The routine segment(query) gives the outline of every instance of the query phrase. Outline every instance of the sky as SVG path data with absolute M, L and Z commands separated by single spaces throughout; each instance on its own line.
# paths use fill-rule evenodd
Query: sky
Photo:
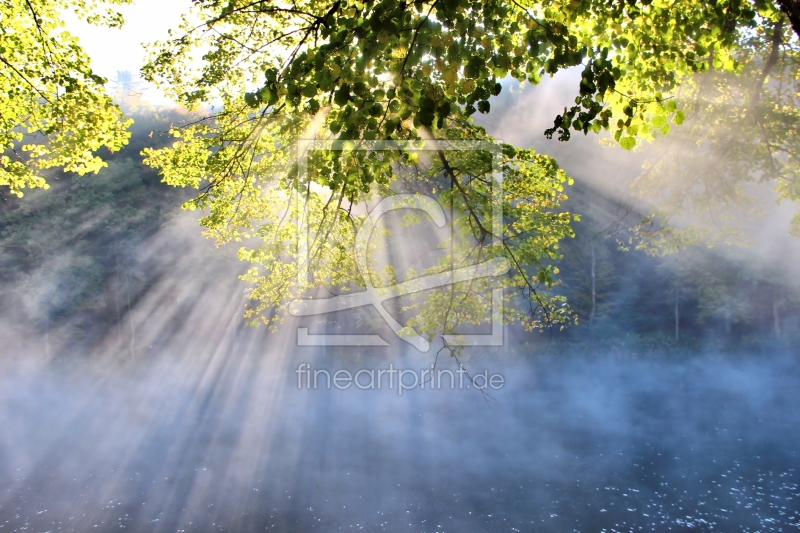
M 120 7 L 126 22 L 122 29 L 114 29 L 90 25 L 80 21 L 70 13 L 65 16 L 68 31 L 80 37 L 80 43 L 91 59 L 93 71 L 111 81 L 115 79 L 118 71 L 128 70 L 137 73 L 143 64 L 147 53 L 145 45 L 165 38 L 169 29 L 178 26 L 181 14 L 187 12 L 191 5 L 190 0 L 136 0 L 130 5 Z M 170 101 L 164 94 L 152 85 L 148 85 L 142 97 L 154 104 L 166 104 Z

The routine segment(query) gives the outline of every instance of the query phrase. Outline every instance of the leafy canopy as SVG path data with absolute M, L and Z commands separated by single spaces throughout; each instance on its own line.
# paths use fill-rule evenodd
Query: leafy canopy
M 246 0 L 198 0 L 168 40 L 158 43 L 143 71 L 145 78 L 161 84 L 188 108 L 211 102 L 222 109 L 206 119 L 174 130 L 177 141 L 171 148 L 146 151 L 146 162 L 159 169 L 169 184 L 199 188 L 200 194 L 188 207 L 208 210 L 202 224 L 221 242 L 243 241 L 240 257 L 257 265 L 245 277 L 254 283 L 252 313 L 267 322 L 281 321 L 280 315 L 264 316 L 269 309 L 285 308 L 291 297 L 322 282 L 334 286 L 353 276 L 354 265 L 343 250 L 359 221 L 350 206 L 402 188 L 397 173 L 416 176 L 415 190 L 437 195 L 464 212 L 466 233 L 439 245 L 448 252 L 437 268 L 482 256 L 505 256 L 514 267 L 508 283 L 520 291 L 512 297 L 532 303 L 526 321 L 533 328 L 566 321 L 570 316 L 559 299 L 543 297 L 541 290 L 553 287 L 559 240 L 571 235 L 568 215 L 559 213 L 566 178 L 551 159 L 502 144 L 504 190 L 504 231 L 498 236 L 486 227 L 485 185 L 493 172 L 480 158 L 464 158 L 443 150 L 428 161 L 418 161 L 413 151 L 378 152 L 358 149 L 364 140 L 491 139 L 471 122 L 471 115 L 490 112 L 490 97 L 499 94 L 505 77 L 537 84 L 543 77 L 574 66 L 582 70 L 573 105 L 559 114 L 545 134 L 567 141 L 574 132 L 607 131 L 622 148 L 631 149 L 683 123 L 687 113 L 674 101 L 675 90 L 692 75 L 713 70 L 735 71 L 741 67 L 736 52 L 742 37 L 784 17 L 771 2 L 674 0 L 614 1 L 578 0 L 545 2 L 441 0 L 425 1 L 298 0 L 290 3 Z M 321 238 L 309 254 L 313 280 L 298 283 L 292 265 L 299 259 L 290 222 L 293 209 L 305 210 Z M 298 174 L 291 148 L 300 137 L 352 141 L 352 149 L 310 157 L 308 173 Z M 455 287 L 428 298 L 416 317 L 436 316 L 433 329 L 450 331 L 455 290 L 469 298 L 474 286 Z M 464 321 L 478 322 L 482 313 L 474 313 Z M 292 206 L 293 194 L 304 200 Z
M 129 137 L 126 129 L 130 122 L 123 119 L 122 113 L 105 91 L 105 80 L 91 71 L 89 59 L 78 44 L 77 38 L 65 30 L 61 14 L 68 8 L 87 22 L 115 27 L 122 24 L 122 16 L 109 9 L 100 10 L 95 0 L 9 0 L 0 3 L 0 95 L 0 145 L 4 151 L 0 154 L 0 186 L 8 186 L 12 193 L 22 197 L 24 188 L 48 187 L 41 171 L 51 168 L 59 168 L 80 174 L 97 171 L 106 164 L 95 153 L 101 146 L 113 151 L 120 149 Z M 107 4 L 126 4 L 131 0 L 109 0 Z
M 440 127 L 448 116 L 490 111 L 489 98 L 502 90 L 498 82 L 507 76 L 537 84 L 543 74 L 553 74 L 561 69 L 584 65 L 575 105 L 558 117 L 548 134 L 567 140 L 573 131 L 610 129 L 625 148 L 634 146 L 636 137 L 650 138 L 655 130 L 665 130 L 665 116 L 680 124 L 686 115 L 663 97 L 686 74 L 715 68 L 736 69 L 737 63 L 732 54 L 740 32 L 782 15 L 769 3 L 666 1 L 623 2 L 589 1 L 539 2 L 442 0 L 431 2 L 313 1 L 282 3 L 243 0 L 222 2 L 198 1 L 174 38 L 162 43 L 143 71 L 148 78 L 165 83 L 180 100 L 189 105 L 220 99 L 232 113 L 236 103 L 267 113 L 317 113 L 322 107 L 332 107 L 326 129 L 341 139 L 415 137 L 415 127 Z M 196 50 L 206 50 L 199 69 L 190 60 Z

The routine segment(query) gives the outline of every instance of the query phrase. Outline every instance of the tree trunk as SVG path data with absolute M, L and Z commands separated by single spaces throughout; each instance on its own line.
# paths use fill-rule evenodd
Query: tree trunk
M 783 12 L 788 16 L 795 34 L 800 37 L 800 0 L 778 0 L 777 2 Z
M 591 256 L 591 303 L 590 320 L 590 324 L 593 324 L 595 318 L 596 310 L 596 266 L 595 247 L 593 238 L 590 242 Z
M 45 332 L 44 339 L 45 357 L 47 361 L 50 361 L 51 357 L 50 331 L 50 323 L 49 314 L 45 316 Z
M 778 300 L 776 296 L 773 296 L 773 331 L 777 339 L 781 339 L 781 332 L 780 319 L 778 305 Z
M 116 317 L 115 326 L 117 331 L 118 341 L 119 345 L 121 346 L 123 342 L 121 326 L 121 317 L 120 313 L 121 309 L 120 294 L 120 288 L 119 283 L 115 283 L 113 289 L 114 294 L 115 298 L 115 305 Z
M 751 105 L 753 108 L 753 112 L 755 112 L 755 107 L 759 102 L 763 86 L 773 67 L 778 63 L 780 51 L 780 47 L 783 39 L 783 26 L 784 20 L 782 17 L 775 25 L 773 29 L 773 33 L 771 41 L 771 49 L 770 54 L 763 68 L 760 76 L 755 86 L 751 99 Z
M 129 280 L 128 276 L 127 271 L 124 271 L 126 286 L 127 306 L 129 322 L 131 332 L 129 348 L 129 351 L 131 359 L 135 359 L 135 330 L 131 306 L 130 293 Z

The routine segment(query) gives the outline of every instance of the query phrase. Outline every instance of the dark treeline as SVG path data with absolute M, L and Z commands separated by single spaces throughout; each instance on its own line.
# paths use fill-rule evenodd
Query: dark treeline
M 574 224 L 576 237 L 563 245 L 564 259 L 559 262 L 562 282 L 558 290 L 566 296 L 579 317 L 579 324 L 555 335 L 551 344 L 556 350 L 593 347 L 628 352 L 641 352 L 772 349 L 797 345 L 800 341 L 797 334 L 800 308 L 800 294 L 791 277 L 765 258 L 756 258 L 749 248 L 732 246 L 694 246 L 666 256 L 653 256 L 642 251 L 623 250 L 629 245 L 629 233 L 624 230 L 637 215 L 613 199 L 607 198 L 589 186 L 577 182 L 570 192 L 568 208 L 582 214 L 581 222 Z

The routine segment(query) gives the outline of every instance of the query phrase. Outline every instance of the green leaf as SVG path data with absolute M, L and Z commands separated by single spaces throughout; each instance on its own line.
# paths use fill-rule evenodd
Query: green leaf
M 626 150 L 632 150 L 636 145 L 636 141 L 635 137 L 630 136 L 626 136 L 619 139 L 619 143 L 622 148 Z
M 432 108 L 422 107 L 418 110 L 416 117 L 423 126 L 430 127 L 433 125 L 434 117 L 434 111 Z
M 244 100 L 247 106 L 254 107 L 258 106 L 259 100 L 256 93 L 247 92 L 244 96 Z
M 343 106 L 347 104 L 350 99 L 350 86 L 347 84 L 343 84 L 334 94 L 334 103 L 339 106 Z

